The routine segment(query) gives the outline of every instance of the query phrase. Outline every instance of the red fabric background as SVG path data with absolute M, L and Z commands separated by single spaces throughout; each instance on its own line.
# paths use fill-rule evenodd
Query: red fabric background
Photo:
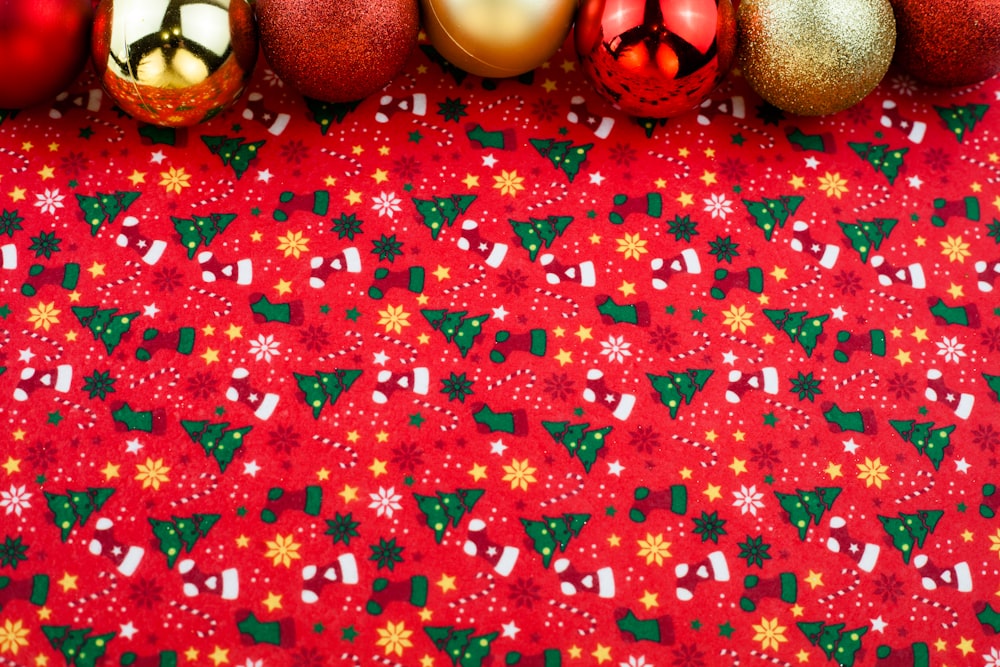
M 490 82 L 445 68 L 420 48 L 388 89 L 340 115 L 311 109 L 260 62 L 246 99 L 209 123 L 167 135 L 151 133 L 117 110 L 86 71 L 58 107 L 27 110 L 0 121 L 1 368 L 0 541 L 0 664 L 92 664 L 333 665 L 504 665 L 927 664 L 997 664 L 999 524 L 992 514 L 999 426 L 1000 324 L 1000 206 L 997 79 L 962 90 L 928 90 L 896 72 L 855 108 L 823 119 L 792 118 L 766 105 L 733 73 L 698 114 L 644 125 L 617 113 L 593 93 L 568 47 L 528 78 Z M 881 521 L 943 512 L 906 562 Z M 202 518 L 202 533 L 171 563 L 151 521 Z M 458 490 L 481 490 L 439 535 L 415 496 L 457 499 Z M 74 508 L 65 540 L 49 503 L 87 489 L 114 490 L 94 512 Z M 937 465 L 892 424 L 929 424 L 948 445 Z M 236 216 L 189 252 L 173 220 Z M 528 536 L 544 519 L 565 517 L 573 529 L 547 558 Z M 203 447 L 195 422 L 218 424 L 236 450 L 226 469 Z M 119 192 L 138 194 L 121 213 L 107 207 L 93 230 L 80 203 Z M 511 220 L 544 229 L 550 216 L 562 228 L 533 256 Z M 333 564 L 354 560 L 359 579 L 330 581 L 309 604 L 302 595 Z M 360 371 L 351 384 L 307 395 L 296 377 L 331 378 L 339 371 Z M 315 269 L 352 248 L 361 264 L 309 285 Z M 629 518 L 641 490 L 687 503 Z M 562 422 L 579 427 L 597 456 L 572 451 L 556 435 Z M 828 488 L 821 517 L 779 500 Z M 66 627 L 105 644 L 67 659 Z M 204 137 L 225 137 L 249 162 L 227 161 Z M 798 583 L 794 602 L 764 589 L 781 575 Z M 443 309 L 465 324 L 453 338 L 431 323 Z M 221 580 L 195 582 L 195 572 L 238 579 L 238 591 L 223 599 Z M 509 572 L 495 568 L 486 542 L 518 558 Z M 805 313 L 807 333 L 775 325 L 783 313 Z M 134 571 L 120 568 L 116 548 L 144 550 Z M 448 215 L 417 207 L 438 198 L 467 206 Z M 95 309 L 108 310 L 110 333 L 87 324 Z M 872 355 L 871 331 L 885 335 L 884 355 Z M 867 543 L 881 548 L 874 566 L 860 560 Z M 428 585 L 423 604 L 407 599 L 423 577 Z M 571 150 L 564 164 L 549 159 L 561 141 Z M 398 562 L 377 559 L 387 543 L 398 547 Z M 768 547 L 759 563 L 746 553 L 757 540 Z M 267 321 L 250 306 L 279 304 Z M 767 201 L 781 202 L 765 231 Z M 825 627 L 831 646 L 810 635 Z M 47 596 L 29 598 L 48 578 Z

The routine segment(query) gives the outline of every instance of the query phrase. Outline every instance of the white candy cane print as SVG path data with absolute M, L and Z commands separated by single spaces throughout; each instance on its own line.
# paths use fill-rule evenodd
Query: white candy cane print
M 883 300 L 892 302 L 900 305 L 905 309 L 905 313 L 897 313 L 896 318 L 902 320 L 908 320 L 913 316 L 914 310 L 913 306 L 906 300 L 873 288 L 868 293 L 876 300 Z M 872 306 L 877 305 L 873 302 Z
M 348 177 L 355 177 L 360 175 L 363 167 L 362 163 L 353 156 L 344 154 L 324 147 L 320 152 L 332 158 L 338 159 L 350 165 L 352 169 L 345 169 L 344 175 Z M 346 133 L 343 134 L 346 138 Z
M 452 286 L 442 291 L 443 296 L 449 296 L 466 289 L 481 284 L 486 279 L 487 274 L 484 268 L 478 263 L 469 264 L 467 269 L 472 272 L 478 272 L 478 276 L 457 285 Z M 451 304 L 452 307 L 456 306 L 454 301 Z
M 709 335 L 705 332 L 695 331 L 692 336 L 701 337 L 704 342 L 698 346 L 672 356 L 667 359 L 670 364 L 701 353 L 711 346 L 711 340 Z
M 537 287 L 533 289 L 535 293 L 548 297 L 568 305 L 570 309 L 568 312 L 565 311 L 561 313 L 561 317 L 568 319 L 574 319 L 578 316 L 580 308 L 578 303 L 572 298 Z
M 233 306 L 233 302 L 227 297 L 194 285 L 189 285 L 189 290 L 212 301 L 215 308 L 211 312 L 216 317 L 223 317 L 227 316 L 232 312 Z M 189 295 L 188 300 L 192 299 Z
M 596 617 L 588 611 L 581 609 L 562 601 L 558 601 L 554 599 L 549 599 L 548 604 L 553 607 L 572 616 L 580 617 L 587 624 L 583 627 L 577 628 L 576 631 L 582 638 L 597 632 L 598 624 Z
M 920 488 L 910 492 L 901 497 L 896 499 L 896 504 L 901 504 L 909 502 L 918 497 L 930 491 L 935 487 L 936 481 L 935 476 L 924 470 L 920 470 L 916 473 L 918 478 L 925 478 L 928 480 L 926 484 Z M 914 486 L 917 482 L 912 483 Z
M 679 180 L 685 179 L 690 176 L 690 167 L 687 161 L 655 151 L 651 150 L 647 152 L 649 156 L 665 162 L 671 166 L 670 172 L 673 172 L 675 178 Z
M 227 188 L 224 189 L 220 187 L 212 188 L 205 198 L 198 202 L 192 205 L 192 209 L 201 209 L 213 204 L 229 200 L 235 191 L 236 185 L 236 181 L 230 181 Z
M 117 577 L 99 590 L 71 601 L 67 603 L 68 607 L 74 610 L 100 600 L 107 601 L 111 595 L 118 587 L 118 582 Z M 109 577 L 108 573 L 103 570 L 99 572 L 98 577 L 103 580 Z
M 892 189 L 880 183 L 876 183 L 869 191 L 869 198 L 867 202 L 855 207 L 853 210 L 856 213 L 861 213 L 876 208 L 885 204 L 891 200 L 894 193 Z M 876 199 L 875 193 L 882 195 Z
M 814 265 L 808 264 L 808 268 L 812 270 L 813 276 L 807 280 L 798 284 L 783 289 L 782 294 L 785 295 L 792 295 L 804 289 L 807 289 L 816 285 L 823 281 L 824 277 L 822 273 Z
M 374 337 L 379 340 L 383 340 L 396 345 L 406 350 L 410 356 L 405 359 L 401 359 L 402 363 L 407 364 L 411 364 L 416 362 L 419 353 L 416 347 L 409 343 L 392 337 L 382 332 L 375 332 Z
M 527 211 L 532 212 L 538 209 L 546 207 L 556 203 L 564 199 L 567 194 L 567 185 L 554 180 L 548 187 L 559 191 L 554 195 L 550 194 L 550 190 L 539 192 L 539 187 L 532 191 L 532 198 L 545 198 L 536 201 L 527 207 Z
M 141 263 L 130 260 L 127 260 L 121 264 L 126 273 L 123 277 L 113 280 L 96 287 L 97 291 L 105 291 L 113 289 L 129 283 L 137 279 L 141 274 Z
M 176 368 L 170 367 L 161 367 L 151 374 L 142 376 L 134 380 L 129 386 L 129 390 L 134 390 L 147 383 L 155 381 L 166 375 L 172 375 L 172 378 L 167 382 L 163 384 L 158 384 L 159 387 L 175 387 L 181 377 L 180 373 Z
M 929 599 L 918 594 L 913 594 L 912 600 L 932 607 L 950 615 L 951 619 L 950 623 L 945 621 L 941 623 L 942 628 L 947 629 L 957 628 L 959 624 L 959 616 L 955 609 L 936 600 Z
M 64 348 L 59 342 L 42 334 L 28 330 L 22 330 L 22 334 L 33 340 L 52 348 L 56 353 L 52 355 L 44 355 L 42 358 L 47 362 L 52 362 L 64 357 Z M 10 338 L 6 331 L 4 331 L 5 338 L 4 345 L 10 342 Z
M 200 609 L 194 608 L 182 602 L 175 600 L 170 600 L 168 605 L 180 611 L 196 617 L 209 626 L 205 631 L 199 627 L 195 632 L 199 638 L 204 638 L 212 636 L 218 631 L 218 623 L 212 615 Z
M 853 581 L 846 586 L 817 600 L 817 604 L 824 607 L 828 605 L 835 600 L 838 600 L 859 587 L 861 583 L 860 574 L 855 568 L 845 568 L 841 570 L 841 575 L 853 574 Z
M 199 475 L 196 483 L 191 484 L 192 488 L 202 487 L 201 489 L 187 496 L 171 501 L 170 506 L 174 508 L 184 505 L 191 502 L 196 502 L 212 494 L 218 487 L 218 477 L 212 473 L 208 472 L 204 472 Z M 208 484 L 204 485 L 207 480 Z
M 568 473 L 565 478 L 568 481 L 577 483 L 574 487 L 556 496 L 550 498 L 539 503 L 539 508 L 544 508 L 564 501 L 580 493 L 585 487 L 584 480 L 586 479 L 581 475 L 577 473 Z M 559 488 L 564 487 L 560 483 Z M 548 478 L 552 479 L 551 474 Z
M 484 579 L 487 581 L 483 587 L 461 598 L 449 602 L 449 608 L 462 610 L 467 609 L 469 604 L 486 597 L 492 593 L 496 587 L 496 579 L 490 572 L 478 572 L 475 577 L 476 581 Z
M 340 461 L 336 464 L 340 469 L 344 470 L 352 468 L 356 466 L 359 458 L 357 451 L 353 448 L 338 441 L 335 441 L 319 434 L 314 434 L 312 439 L 316 442 L 329 446 L 336 451 L 345 452 L 348 457 L 348 461 Z
M 11 172 L 18 174 L 24 173 L 27 169 L 29 162 L 28 158 L 23 154 L 5 147 L 0 147 L 0 155 L 8 155 L 22 162 L 21 166 L 11 166 Z
M 356 351 L 362 347 L 364 343 L 363 337 L 360 332 L 352 331 L 345 331 L 343 336 L 348 337 L 354 336 L 354 342 L 339 350 L 321 356 L 315 359 L 315 363 L 319 364 L 327 362 L 351 353 Z
M 678 441 L 707 453 L 711 459 L 707 462 L 703 460 L 699 462 L 700 466 L 704 468 L 714 467 L 718 462 L 718 452 L 713 448 L 701 442 L 675 433 L 671 435 L 672 439 Z

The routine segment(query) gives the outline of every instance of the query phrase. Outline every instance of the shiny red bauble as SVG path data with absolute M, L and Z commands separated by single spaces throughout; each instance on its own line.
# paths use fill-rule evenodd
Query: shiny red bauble
M 385 86 L 403 67 L 416 44 L 419 31 L 419 0 L 381 0 L 377 2 L 358 0 L 319 1 L 315 0 L 256 0 L 256 10 L 262 50 L 271 67 L 280 78 L 305 96 L 332 103 L 355 101 L 364 98 Z
M 897 34 L 895 62 L 901 69 L 922 82 L 939 86 L 957 86 L 977 83 L 1000 73 L 1000 0 L 891 0 L 895 14 Z
M 736 46 L 736 18 L 731 0 L 583 0 L 577 17 L 575 43 L 586 74 L 600 94 L 627 113 L 637 117 L 660 118 L 675 116 L 697 107 L 727 75 L 734 61 Z
M 1 0 L 0 5 L 0 109 L 18 109 L 33 106 L 53 98 L 69 86 L 82 70 L 89 54 L 89 44 L 93 11 L 91 0 Z

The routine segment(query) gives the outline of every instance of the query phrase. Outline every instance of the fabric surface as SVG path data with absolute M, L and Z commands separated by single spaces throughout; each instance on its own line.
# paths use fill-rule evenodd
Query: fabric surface
M 995 472 L 1000 434 L 1000 80 L 961 90 L 929 90 L 894 72 L 856 108 L 826 118 L 791 117 L 763 103 L 734 72 L 700 110 L 670 121 L 640 122 L 620 115 L 592 91 L 568 46 L 531 76 L 489 82 L 451 69 L 423 43 L 391 86 L 355 106 L 303 101 L 260 62 L 246 98 L 206 124 L 178 131 L 140 125 L 114 107 L 89 70 L 51 107 L 0 115 L 0 665 L 526 665 L 1000 665 L 1000 479 Z

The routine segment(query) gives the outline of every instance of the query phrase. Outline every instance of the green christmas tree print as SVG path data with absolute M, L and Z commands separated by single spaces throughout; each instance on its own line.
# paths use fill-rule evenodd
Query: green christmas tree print
M 106 652 L 108 643 L 115 637 L 115 633 L 93 635 L 91 627 L 74 629 L 70 626 L 57 626 L 43 625 L 42 630 L 50 645 L 65 658 L 68 667 L 94 667 Z
M 362 370 L 348 370 L 336 369 L 330 372 L 318 371 L 311 375 L 295 373 L 293 374 L 307 404 L 312 408 L 314 418 L 318 419 L 325 404 L 334 405 L 343 393 L 347 391 L 362 374 Z
M 201 138 L 211 153 L 220 157 L 224 166 L 228 166 L 232 168 L 237 179 L 241 178 L 244 173 L 249 169 L 250 163 L 258 157 L 258 151 L 266 142 L 262 141 L 245 143 L 244 137 L 235 137 L 203 135 Z
M 158 548 L 167 557 L 167 567 L 172 568 L 182 550 L 191 551 L 197 541 L 207 535 L 209 531 L 222 516 L 216 514 L 195 514 L 190 517 L 179 517 L 175 516 L 169 521 L 152 518 L 148 519 L 152 527 L 154 535 L 158 542 Z
M 600 451 L 606 445 L 606 437 L 612 430 L 611 426 L 590 430 L 590 423 L 583 423 L 571 424 L 567 421 L 557 422 L 543 421 L 542 425 L 553 438 L 555 442 L 563 445 L 571 457 L 577 458 L 582 464 L 586 472 L 589 473 Z
M 742 200 L 748 211 L 753 217 L 757 226 L 763 231 L 766 240 L 770 241 L 774 232 L 775 228 L 783 228 L 789 217 L 797 211 L 804 198 L 800 196 L 781 196 L 777 198 L 765 198 L 761 201 Z
M 571 538 L 578 537 L 581 531 L 590 519 L 591 514 L 576 514 L 566 513 L 557 517 L 542 516 L 542 520 L 520 519 L 528 536 L 532 540 L 534 549 L 542 558 L 543 567 L 548 568 L 557 548 L 564 552 Z
M 463 517 L 471 511 L 485 492 L 480 489 L 458 489 L 453 493 L 439 491 L 434 495 L 428 495 L 414 494 L 418 507 L 425 516 L 426 524 L 435 534 L 435 541 L 440 544 L 449 525 L 456 528 Z
M 892 149 L 886 144 L 876 144 L 861 142 L 848 142 L 849 146 L 864 160 L 872 166 L 876 172 L 885 175 L 889 183 L 893 184 L 904 162 L 904 157 L 909 148 Z
M 68 491 L 64 494 L 59 494 L 44 492 L 48 507 L 52 513 L 55 526 L 61 530 L 61 540 L 65 543 L 75 525 L 84 526 L 93 513 L 99 510 L 115 492 L 114 488 L 91 487 L 84 491 Z
M 452 343 L 457 347 L 463 358 L 468 354 L 476 340 L 482 334 L 482 324 L 489 319 L 489 315 L 467 316 L 467 311 L 451 311 L 444 309 L 423 309 L 421 312 L 432 328 L 441 332 L 448 343 Z
M 778 330 L 787 334 L 791 343 L 798 343 L 809 358 L 816 347 L 819 338 L 823 333 L 823 323 L 828 319 L 829 315 L 815 316 L 810 316 L 807 311 L 791 311 L 787 309 L 764 309 L 765 314 Z
M 690 404 L 695 393 L 704 389 L 706 383 L 714 371 L 707 369 L 689 369 L 685 371 L 671 371 L 664 375 L 646 373 L 653 387 L 659 394 L 661 402 L 669 408 L 671 418 L 676 418 L 681 403 Z
M 800 539 L 805 541 L 810 520 L 818 526 L 824 513 L 832 508 L 834 502 L 841 492 L 841 488 L 833 487 L 815 487 L 812 491 L 795 489 L 795 493 L 774 492 L 780 503 L 779 504 L 786 513 L 790 522 L 799 532 Z
M 434 197 L 430 199 L 413 198 L 412 200 L 424 225 L 431 230 L 432 239 L 436 240 L 444 227 L 453 225 L 461 214 L 465 213 L 476 199 L 476 195 L 466 195 L 455 194 L 445 197 Z
M 86 222 L 90 225 L 92 237 L 96 235 L 105 222 L 109 224 L 113 223 L 116 217 L 130 207 L 140 196 L 140 192 L 118 191 L 108 194 L 97 193 L 93 196 L 76 194 L 78 204 Z
M 928 535 L 932 533 L 943 515 L 943 510 L 919 510 L 914 513 L 899 513 L 897 517 L 892 517 L 877 515 L 885 531 L 892 540 L 893 546 L 901 552 L 905 564 L 909 564 L 914 548 L 922 548 Z
M 902 436 L 905 441 L 914 445 L 919 454 L 926 456 L 931 462 L 936 470 L 938 470 L 947 450 L 951 445 L 950 437 L 956 426 L 952 425 L 940 428 L 935 428 L 935 422 L 923 422 L 919 423 L 914 420 L 890 420 L 890 425 Z
M 181 420 L 181 424 L 190 437 L 192 441 L 201 445 L 207 455 L 215 459 L 219 466 L 220 472 L 224 473 L 226 469 L 233 459 L 237 450 L 243 446 L 245 435 L 252 430 L 251 426 L 233 429 L 229 429 L 229 423 L 212 423 L 204 421 Z
M 966 105 L 954 105 L 947 107 L 934 106 L 935 110 L 946 125 L 954 134 L 959 143 L 963 143 L 967 133 L 971 132 L 978 122 L 982 121 L 986 113 L 989 109 L 989 105 L 981 104 L 968 104 Z
M 235 218 L 236 214 L 211 213 L 207 216 L 193 216 L 189 219 L 170 217 L 190 260 L 194 258 L 200 246 L 208 247 L 218 234 L 224 231 Z
M 523 248 L 528 251 L 531 261 L 535 261 L 538 253 L 542 247 L 550 248 L 556 238 L 562 235 L 573 221 L 572 216 L 559 216 L 551 215 L 543 219 L 531 218 L 526 222 L 522 222 L 514 220 L 509 221 L 515 233 L 520 240 Z
M 570 141 L 558 141 L 554 139 L 529 139 L 531 144 L 541 156 L 547 158 L 555 168 L 564 172 L 571 183 L 587 158 L 587 154 L 594 144 L 575 145 Z

